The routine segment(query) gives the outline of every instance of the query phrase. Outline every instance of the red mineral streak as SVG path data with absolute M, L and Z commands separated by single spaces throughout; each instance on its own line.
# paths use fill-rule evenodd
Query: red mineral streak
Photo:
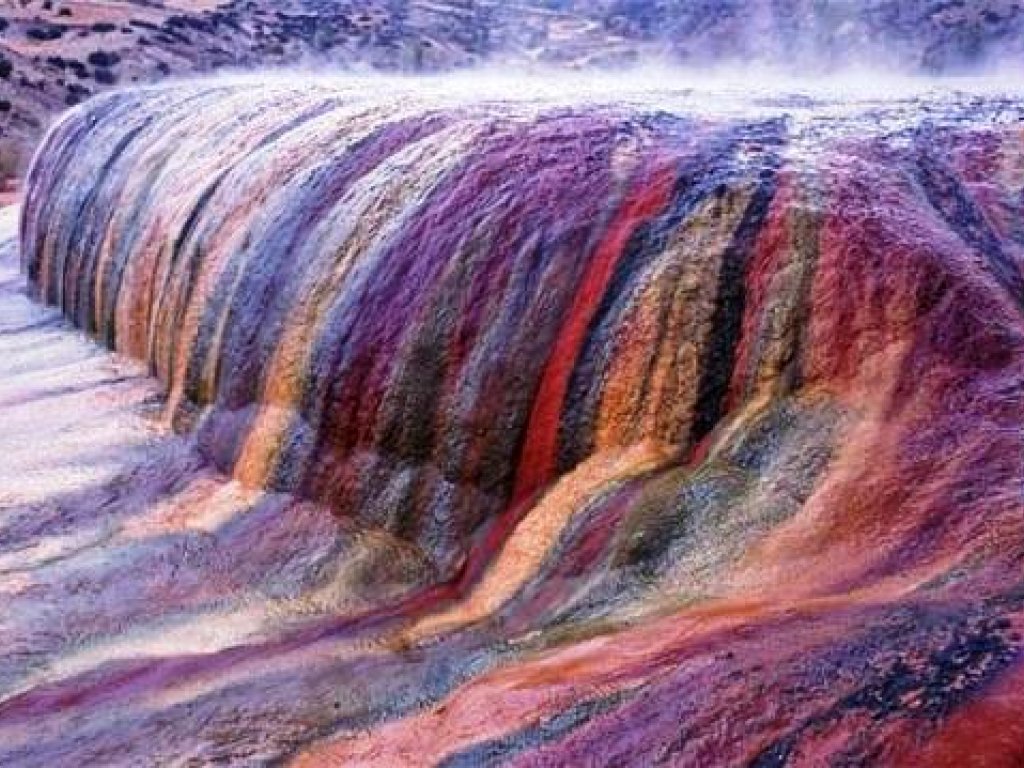
M 526 444 L 517 475 L 516 498 L 524 498 L 549 482 L 554 474 L 558 447 L 559 427 L 569 380 L 590 324 L 607 289 L 617 262 L 637 226 L 657 213 L 667 202 L 675 179 L 671 167 L 663 167 L 652 170 L 645 169 L 629 192 L 618 213 L 590 260 L 560 329 L 540 382 L 526 432 Z
M 769 355 L 771 351 L 762 347 L 775 341 L 770 334 L 774 329 L 770 327 L 758 329 L 757 325 L 775 320 L 764 311 L 772 297 L 772 288 L 786 260 L 799 252 L 794 230 L 803 207 L 810 204 L 801 199 L 797 180 L 790 174 L 782 174 L 768 218 L 759 237 L 746 279 L 745 293 L 747 297 L 741 342 L 737 354 L 729 400 L 729 409 L 735 408 L 749 397 L 776 395 L 780 392 L 743 392 L 744 387 L 760 385 L 762 377 L 776 387 L 784 386 L 785 371 L 771 370 L 759 371 L 760 357 Z M 793 366 L 797 361 L 790 358 L 779 361 Z M 767 366 L 776 361 L 768 360 Z

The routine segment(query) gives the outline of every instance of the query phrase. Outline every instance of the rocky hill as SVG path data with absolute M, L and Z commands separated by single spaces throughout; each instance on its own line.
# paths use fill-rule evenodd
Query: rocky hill
M 930 72 L 956 71 L 988 61 L 994 52 L 1010 57 L 1022 47 L 1022 0 L 874 0 L 865 3 L 842 0 L 649 0 L 518 0 L 509 4 L 492 0 L 228 0 L 1 0 L 0 5 L 0 177 L 18 176 L 37 140 L 54 115 L 97 92 L 120 86 L 221 70 L 304 65 L 408 71 L 436 70 L 470 66 L 485 61 L 552 64 L 560 66 L 617 66 L 656 56 L 693 66 L 755 61 L 786 65 L 812 74 L 858 62 Z
M 660 45 L 674 58 L 697 65 L 710 60 L 755 60 L 816 71 L 856 64 L 897 65 L 907 70 L 932 73 L 957 72 L 1021 51 L 1024 17 L 1021 0 L 686 0 L 601 0 L 589 2 L 553 0 L 545 5 L 565 14 L 592 19 L 610 34 Z

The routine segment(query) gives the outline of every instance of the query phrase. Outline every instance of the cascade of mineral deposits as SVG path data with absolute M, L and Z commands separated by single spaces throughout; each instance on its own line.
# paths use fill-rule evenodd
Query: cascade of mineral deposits
M 296 85 L 211 82 L 106 95 L 73 111 L 49 133 L 28 178 L 21 233 L 23 265 L 35 293 L 109 348 L 146 363 L 167 391 L 166 417 L 211 464 L 249 489 L 287 494 L 420 553 L 424 563 L 404 600 L 375 606 L 383 637 L 423 656 L 372 656 L 381 670 L 403 658 L 421 693 L 403 699 L 383 674 L 361 670 L 358 697 L 335 659 L 307 663 L 359 702 L 357 714 L 304 713 L 317 735 L 281 736 L 285 752 L 336 731 L 339 742 L 310 749 L 342 762 L 406 754 L 409 743 L 452 765 L 484 765 L 492 755 L 578 765 L 594 754 L 695 763 L 710 754 L 769 765 L 782 756 L 921 760 L 917 733 L 946 756 L 973 741 L 978 722 L 1024 707 L 1021 666 L 1024 440 L 1024 131 L 1006 106 L 948 99 L 926 123 L 903 101 L 845 114 L 806 106 L 704 113 L 677 93 L 609 99 L 484 99 L 345 84 Z M 245 676 L 254 657 L 295 652 L 309 637 L 252 646 L 213 663 L 216 674 Z M 0 720 L 42 710 L 60 690 L 30 690 L 0 707 Z M 976 748 L 1010 761 L 1022 727 L 1006 718 L 1018 737 Z M 481 700 L 502 712 L 479 721 Z M 156 672 L 133 686 L 164 686 Z M 444 699 L 443 711 L 417 708 Z

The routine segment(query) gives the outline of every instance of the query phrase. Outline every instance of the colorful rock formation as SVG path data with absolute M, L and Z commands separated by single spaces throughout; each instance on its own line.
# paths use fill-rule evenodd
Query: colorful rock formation
M 961 97 L 845 105 L 804 100 L 743 106 L 673 92 L 502 100 L 446 89 L 432 95 L 391 83 L 357 82 L 302 86 L 214 83 L 115 93 L 75 109 L 50 132 L 28 178 L 21 232 L 22 262 L 33 292 L 107 347 L 146 363 L 165 389 L 164 417 L 202 461 L 122 478 L 105 506 L 77 512 L 116 518 L 118 548 L 147 589 L 118 578 L 90 584 L 103 543 L 78 568 L 95 613 L 68 619 L 65 641 L 47 641 L 33 670 L 13 666 L 0 705 L 0 760 L 53 765 L 54 758 L 166 763 L 178 757 L 252 764 L 293 759 L 297 765 L 894 765 L 1017 765 L 1024 755 L 1022 636 L 1024 624 L 1024 136 L 1019 110 L 1003 101 Z M 151 540 L 124 535 L 139 517 L 169 523 L 203 515 L 210 545 L 178 562 L 161 590 L 143 576 L 175 556 Z M 259 581 L 312 606 L 245 619 L 222 606 Z M 29 586 L 5 598 L 15 608 L 32 597 Z M 68 588 L 76 573 L 65 568 L 51 578 Z M 194 492 L 196 473 L 217 489 Z

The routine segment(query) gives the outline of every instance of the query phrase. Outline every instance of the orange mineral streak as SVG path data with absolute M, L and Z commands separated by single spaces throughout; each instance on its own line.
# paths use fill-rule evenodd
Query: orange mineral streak
M 674 453 L 672 447 L 645 442 L 624 450 L 599 453 L 562 478 L 539 502 L 518 525 L 479 583 L 465 600 L 449 609 L 421 620 L 408 631 L 408 640 L 415 641 L 430 635 L 453 631 L 463 626 L 487 618 L 525 586 L 547 559 L 562 533 L 576 513 L 587 508 L 587 502 L 597 495 L 604 495 L 631 479 L 651 471 L 664 464 Z
M 154 360 L 160 373 L 170 374 L 165 368 L 168 358 L 154 356 L 161 341 L 158 331 L 162 323 L 174 322 L 173 313 L 170 320 L 164 316 L 163 305 L 176 297 L 175 290 L 181 290 L 172 276 L 173 243 L 166 234 L 181 231 L 182 225 L 201 198 L 205 188 L 195 186 L 195 178 L 212 179 L 249 156 L 258 144 L 270 124 L 289 117 L 308 105 L 299 100 L 292 100 L 280 105 L 278 114 L 251 117 L 244 126 L 229 123 L 230 141 L 224 143 L 216 142 L 216 152 L 210 149 L 191 157 L 189 172 L 194 167 L 203 173 L 202 177 L 186 173 L 176 174 L 174 168 L 163 170 L 157 182 L 164 188 L 163 202 L 138 239 L 133 257 L 125 264 L 116 312 L 116 326 L 119 350 L 131 356 Z M 155 167 L 165 159 L 168 148 L 183 140 L 182 132 L 188 130 L 187 123 L 158 137 L 146 150 L 141 163 L 143 169 Z M 225 216 L 218 228 L 218 233 L 237 233 L 236 226 L 255 210 L 260 199 L 243 200 L 243 211 Z M 218 240 L 213 239 L 204 246 L 211 251 L 216 251 Z M 204 267 L 216 269 L 216 258 L 208 266 L 204 257 Z M 166 353 L 166 333 L 160 350 Z M 117 233 L 121 224 L 115 224 L 111 229 Z M 178 283 L 183 275 L 177 273 Z M 232 102 L 226 100 L 225 109 Z
M 778 391 L 783 385 L 782 369 L 793 363 L 798 350 L 799 339 L 792 338 L 792 330 L 799 327 L 793 316 L 798 310 L 802 294 L 800 290 L 808 268 L 801 262 L 801 244 L 798 240 L 801 215 L 801 188 L 791 170 L 780 174 L 777 189 L 763 229 L 759 234 L 746 278 L 746 298 L 743 325 L 728 402 L 728 410 L 735 408 L 747 398 L 769 397 L 774 394 L 786 394 Z
M 218 227 L 219 237 L 208 246 L 212 254 L 203 259 L 203 268 L 196 280 L 181 325 L 169 377 L 172 382 L 168 412 L 173 414 L 183 397 L 182 389 L 189 360 L 211 294 L 221 278 L 229 257 L 238 252 L 240 243 L 248 229 L 245 224 L 254 220 L 274 195 L 282 193 L 274 185 L 282 178 L 291 178 L 302 166 L 303 156 L 298 153 L 286 153 L 271 157 L 260 169 L 250 171 L 252 175 L 244 181 L 254 189 L 254 194 L 232 196 L 233 208 Z M 215 390 L 216 371 L 204 366 L 200 387 L 200 398 L 209 398 Z M 229 307 L 233 304 L 230 298 L 225 304 L 217 325 L 217 337 L 211 348 L 210 358 L 215 360 L 219 349 Z M 326 130 L 326 135 L 312 137 L 324 147 L 335 145 L 340 140 L 338 128 Z M 174 294 L 174 305 L 179 305 L 182 299 L 177 296 L 183 287 L 178 287 Z M 239 285 L 237 279 L 231 291 L 233 296 Z M 165 332 L 157 336 L 167 338 L 175 335 Z M 239 277 L 244 273 L 244 267 L 238 270 Z M 360 135 L 356 133 L 352 137 L 345 135 L 353 140 Z
M 157 233 L 163 229 L 158 219 L 163 217 L 154 217 L 154 221 L 135 252 L 135 257 L 125 266 L 121 281 L 123 289 L 118 295 L 115 322 L 118 350 L 135 358 L 144 359 L 147 352 L 149 316 L 154 291 L 153 272 L 161 250 L 167 246 Z
M 225 483 L 224 477 L 208 471 L 199 475 L 177 493 L 146 510 L 143 514 L 129 520 L 121 529 L 119 535 L 124 540 L 144 540 L 189 531 L 204 531 L 214 534 L 220 526 L 231 521 L 253 506 L 263 496 L 262 492 L 243 489 L 237 484 Z
M 550 481 L 556 465 L 561 414 L 571 375 L 587 333 L 614 273 L 617 263 L 636 228 L 649 219 L 668 203 L 675 177 L 674 168 L 668 163 L 642 173 L 603 240 L 590 260 L 548 360 L 528 423 L 525 446 L 518 471 L 515 498 L 524 498 Z
M 318 249 L 311 257 L 312 262 L 307 269 L 307 281 L 299 302 L 293 306 L 292 316 L 269 362 L 259 412 L 247 435 L 233 471 L 234 477 L 247 486 L 258 487 L 268 481 L 277 466 L 282 442 L 298 415 L 297 408 L 305 386 L 316 340 L 321 333 L 327 307 L 336 298 L 354 266 L 386 245 L 392 232 L 399 227 L 403 219 L 394 212 L 410 210 L 458 159 L 459 153 L 474 138 L 443 131 L 436 136 L 423 140 L 358 183 L 336 207 L 348 216 L 338 226 L 346 227 L 344 239 L 335 250 Z M 421 171 L 414 180 L 395 172 L 394 164 L 414 162 Z M 361 212 L 358 217 L 351 214 L 353 208 Z M 317 233 L 325 240 L 330 234 Z
M 716 282 L 724 253 L 749 201 L 750 189 L 737 186 L 718 198 L 700 203 L 674 235 L 634 304 L 609 355 L 609 367 L 595 430 L 595 449 L 604 449 L 642 439 L 653 439 L 678 445 L 688 431 L 696 401 L 702 350 L 714 331 L 712 321 L 716 296 L 703 288 Z M 635 386 L 649 377 L 649 389 Z

